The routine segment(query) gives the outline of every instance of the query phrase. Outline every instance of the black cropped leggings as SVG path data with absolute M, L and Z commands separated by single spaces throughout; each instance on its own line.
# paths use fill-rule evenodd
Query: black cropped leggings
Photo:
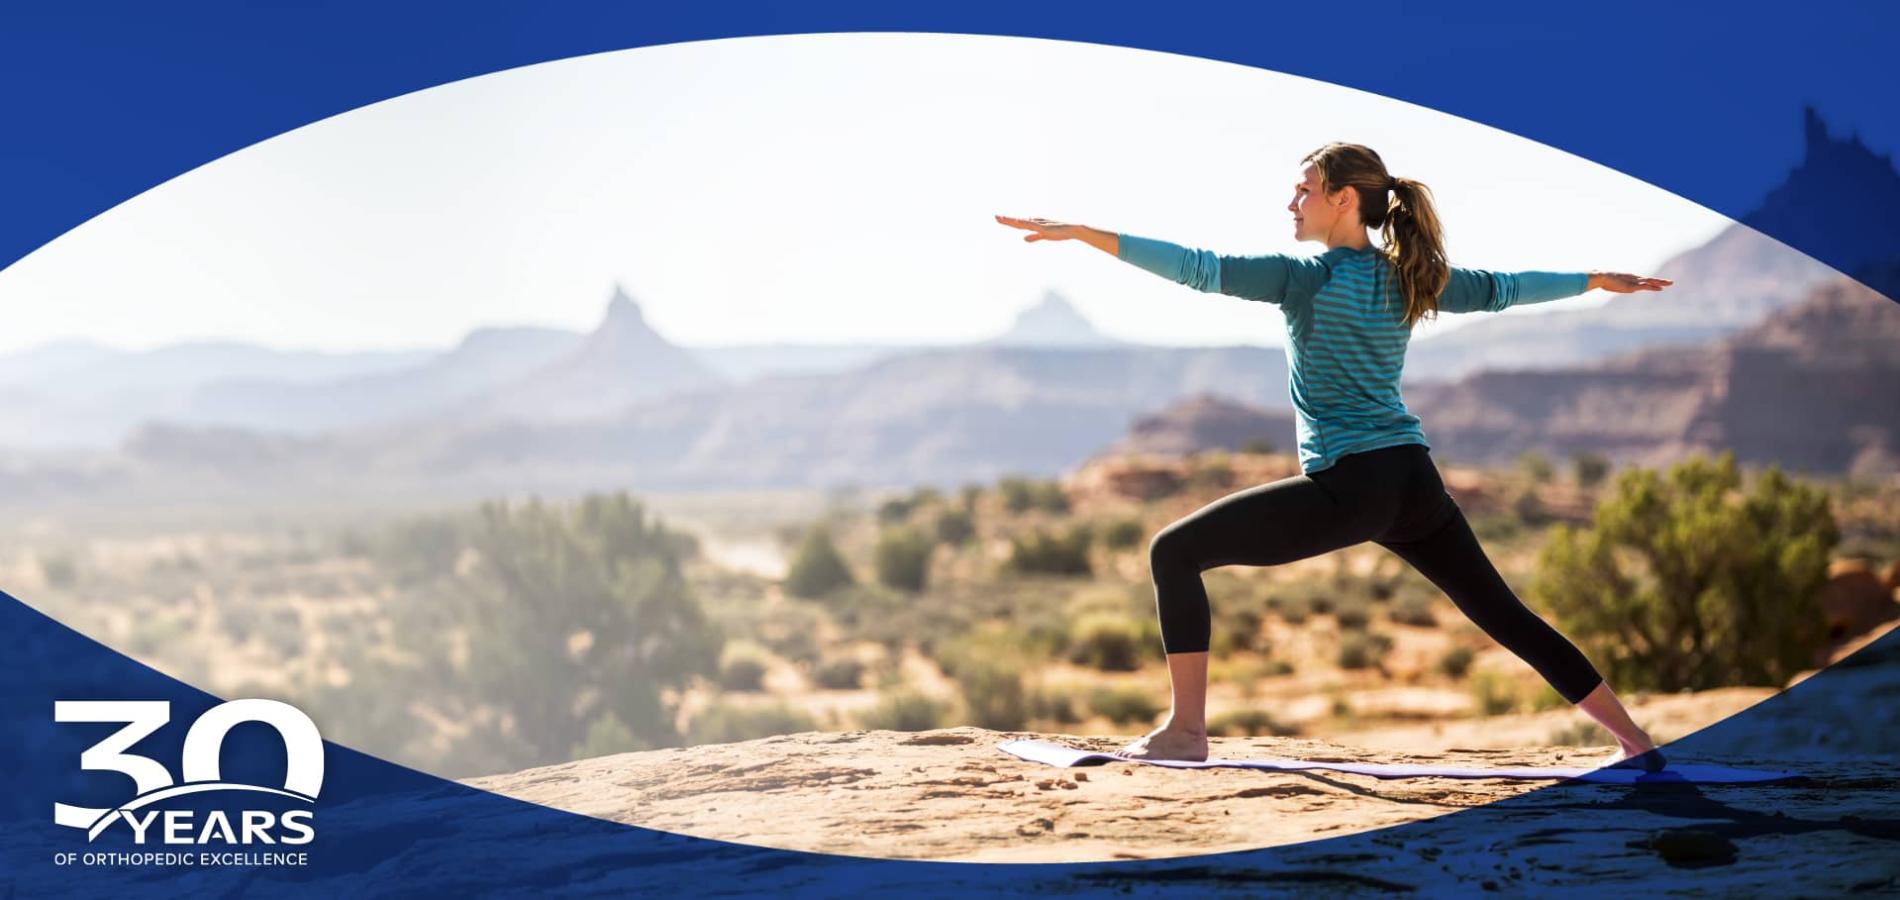
M 1169 654 L 1208 650 L 1211 626 L 1209 601 L 1200 576 L 1204 570 L 1230 565 L 1268 566 L 1287 563 L 1371 540 L 1392 551 L 1444 591 L 1463 614 L 1540 673 L 1562 697 L 1574 704 L 1594 690 L 1603 679 L 1579 649 L 1529 609 L 1512 592 L 1481 549 L 1461 511 L 1445 489 L 1426 447 L 1410 444 L 1346 455 L 1326 469 L 1249 488 L 1219 499 L 1162 529 L 1150 543 L 1150 559 L 1164 648 Z

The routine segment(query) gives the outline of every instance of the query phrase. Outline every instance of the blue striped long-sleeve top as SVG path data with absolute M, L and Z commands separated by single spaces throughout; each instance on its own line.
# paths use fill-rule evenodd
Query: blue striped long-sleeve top
M 1314 257 L 1279 255 L 1231 256 L 1120 233 L 1117 258 L 1197 290 L 1278 304 L 1286 318 L 1288 334 L 1289 390 L 1296 417 L 1298 453 L 1303 473 L 1327 469 L 1344 455 L 1403 444 L 1428 445 L 1416 417 L 1406 410 L 1398 385 L 1411 330 L 1403 324 L 1403 299 L 1394 273 L 1380 249 L 1336 247 Z M 1437 304 L 1443 312 L 1497 311 L 1513 305 L 1541 302 L 1581 294 L 1588 290 L 1588 273 L 1527 271 L 1511 273 L 1451 267 L 1449 282 Z

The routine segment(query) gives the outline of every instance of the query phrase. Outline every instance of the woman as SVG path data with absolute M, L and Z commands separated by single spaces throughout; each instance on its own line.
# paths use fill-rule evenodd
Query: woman
M 1316 256 L 1227 256 L 1157 240 L 1042 219 L 995 218 L 1003 224 L 1030 231 L 1025 241 L 1079 240 L 1132 264 L 1195 289 L 1278 304 L 1287 320 L 1291 399 L 1296 412 L 1302 474 L 1228 495 L 1165 527 L 1150 542 L 1151 570 L 1171 683 L 1172 707 L 1166 723 L 1118 751 L 1128 758 L 1204 760 L 1208 752 L 1204 710 L 1211 612 L 1199 573 L 1222 565 L 1281 565 L 1370 540 L 1390 549 L 1426 576 L 1489 635 L 1530 664 L 1565 698 L 1603 725 L 1621 745 L 1604 763 L 1660 770 L 1665 760 L 1581 651 L 1521 603 L 1488 560 L 1440 479 L 1416 417 L 1407 412 L 1399 392 L 1400 372 L 1412 325 L 1440 311 L 1498 310 L 1602 289 L 1620 293 L 1660 290 L 1672 281 L 1617 273 L 1492 272 L 1448 266 L 1441 227 L 1426 185 L 1390 176 L 1378 154 L 1363 145 L 1334 142 L 1307 155 L 1290 204 L 1295 239 L 1321 241 L 1329 249 Z M 1374 248 L 1367 233 L 1381 228 L 1383 248 Z

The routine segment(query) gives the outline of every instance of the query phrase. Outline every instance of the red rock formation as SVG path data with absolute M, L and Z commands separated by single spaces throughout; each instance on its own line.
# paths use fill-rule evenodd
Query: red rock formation
M 1407 389 L 1407 399 L 1440 456 L 1502 464 L 1531 449 L 1560 457 L 1593 451 L 1621 461 L 1659 464 L 1692 452 L 1734 451 L 1740 461 L 1809 471 L 1874 473 L 1900 456 L 1900 306 L 1853 280 L 1836 279 L 1750 329 L 1711 345 L 1643 351 L 1591 366 L 1556 370 L 1483 372 L 1454 383 L 1423 384 Z

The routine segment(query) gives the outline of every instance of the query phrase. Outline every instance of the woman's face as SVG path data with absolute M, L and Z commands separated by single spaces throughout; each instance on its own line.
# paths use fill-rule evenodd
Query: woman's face
M 1350 199 L 1347 193 L 1337 191 L 1329 201 L 1322 191 L 1320 170 L 1309 162 L 1300 172 L 1301 180 L 1295 186 L 1292 200 L 1287 207 L 1294 217 L 1294 236 L 1296 241 L 1315 240 L 1324 241 L 1345 209 L 1337 202 Z

